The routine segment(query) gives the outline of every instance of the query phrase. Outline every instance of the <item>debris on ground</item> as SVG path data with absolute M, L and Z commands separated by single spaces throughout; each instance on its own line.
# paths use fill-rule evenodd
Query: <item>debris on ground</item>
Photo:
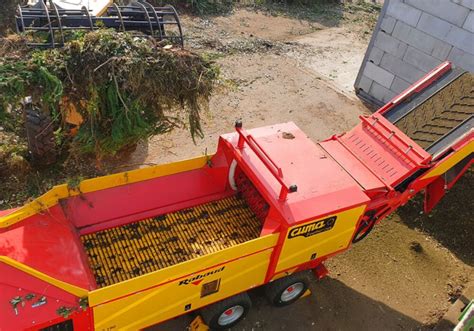
M 23 155 L 25 155 L 27 150 L 26 144 L 18 139 L 14 134 L 4 131 L 3 127 L 0 127 L 0 177 L 9 176 L 10 172 L 20 175 L 24 175 L 31 170 L 29 164 Z
M 416 241 L 412 241 L 410 244 L 410 249 L 417 253 L 419 253 L 423 252 L 423 248 L 421 244 L 420 243 Z

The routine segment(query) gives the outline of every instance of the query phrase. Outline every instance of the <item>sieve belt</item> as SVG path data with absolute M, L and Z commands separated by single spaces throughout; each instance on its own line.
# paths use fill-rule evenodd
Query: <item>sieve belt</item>
M 95 276 L 96 281 L 99 287 L 107 286 L 209 254 L 214 253 L 259 237 L 261 227 L 261 223 L 243 200 L 235 196 L 160 216 L 82 236 L 81 239 L 86 250 L 90 266 Z

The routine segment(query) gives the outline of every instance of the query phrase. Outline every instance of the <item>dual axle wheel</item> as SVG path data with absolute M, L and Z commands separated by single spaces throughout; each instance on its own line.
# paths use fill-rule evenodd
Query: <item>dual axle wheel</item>
M 211 330 L 220 330 L 229 328 L 235 325 L 243 319 L 249 311 L 252 305 L 250 298 L 246 292 L 228 298 L 206 307 L 200 311 L 205 323 L 209 326 Z M 274 281 L 265 285 L 265 293 L 267 298 L 271 304 L 277 307 L 282 307 L 290 304 L 296 301 L 305 293 L 308 288 L 308 283 L 306 278 L 300 272 Z

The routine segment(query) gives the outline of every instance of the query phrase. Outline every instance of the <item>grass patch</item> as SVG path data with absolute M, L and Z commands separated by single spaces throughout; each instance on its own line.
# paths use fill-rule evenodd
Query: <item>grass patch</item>
M 231 12 L 235 6 L 242 6 L 267 11 L 272 15 L 276 16 L 281 15 L 318 22 L 324 23 L 328 25 L 336 25 L 340 20 L 344 19 L 347 13 L 364 12 L 369 14 L 380 11 L 381 6 L 377 4 L 368 3 L 362 0 L 351 3 L 341 3 L 336 0 L 238 0 L 174 0 L 168 1 L 154 0 L 150 2 L 156 5 L 172 4 L 182 11 L 189 11 L 195 14 L 202 15 L 214 15 L 225 14 Z
M 170 4 L 178 8 L 181 12 L 185 11 L 200 15 L 214 15 L 225 14 L 231 12 L 236 2 L 235 0 L 169 0 L 165 1 L 161 0 L 149 0 L 147 1 L 156 6 L 161 6 Z
M 379 4 L 368 3 L 362 0 L 351 3 L 343 3 L 333 0 L 318 0 L 314 1 L 310 0 L 255 0 L 251 7 L 268 11 L 271 15 L 278 16 L 286 16 L 320 23 L 329 26 L 336 26 L 343 20 L 353 21 L 358 20 L 362 22 L 367 21 L 376 21 L 381 8 Z

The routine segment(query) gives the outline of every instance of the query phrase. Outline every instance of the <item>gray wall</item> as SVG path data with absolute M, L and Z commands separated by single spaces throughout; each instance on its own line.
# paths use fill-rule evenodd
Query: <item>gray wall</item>
M 386 0 L 383 7 L 358 76 L 355 83 L 355 89 L 359 96 L 379 105 L 388 101 L 443 61 L 448 60 L 465 69 L 474 72 L 474 0 Z

